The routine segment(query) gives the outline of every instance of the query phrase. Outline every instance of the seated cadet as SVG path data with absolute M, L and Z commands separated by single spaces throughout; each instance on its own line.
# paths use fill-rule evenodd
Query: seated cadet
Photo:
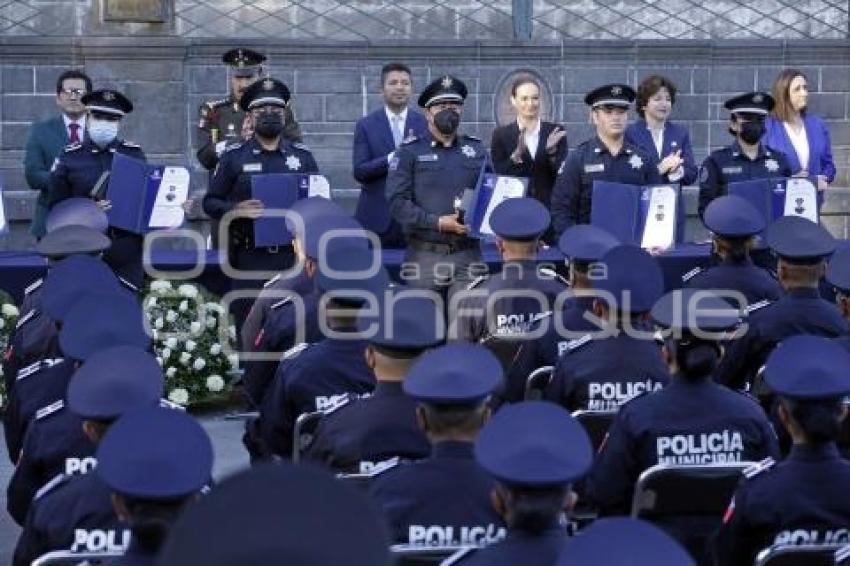
M 372 369 L 366 365 L 365 353 L 368 343 L 358 326 L 358 316 L 361 309 L 373 305 L 387 287 L 389 279 L 384 269 L 379 265 L 375 271 L 375 251 L 337 239 L 332 241 L 315 277 L 316 287 L 322 295 L 319 305 L 320 326 L 325 337 L 314 344 L 305 344 L 281 360 L 268 393 L 261 407 L 258 426 L 265 444 L 272 453 L 285 458 L 291 456 L 293 432 L 297 418 L 304 413 L 333 410 L 350 395 L 358 396 L 371 393 L 375 387 L 375 378 Z M 371 269 L 373 273 L 361 276 Z
M 570 410 L 613 410 L 637 395 L 658 390 L 669 382 L 670 376 L 660 348 L 653 339 L 646 322 L 646 314 L 662 294 L 664 289 L 663 276 L 657 260 L 638 247 L 622 245 L 614 248 L 604 255 L 600 262 L 604 266 L 607 277 L 593 280 L 594 289 L 603 294 L 594 300 L 594 313 L 606 323 L 598 333 L 589 333 L 568 343 L 563 354 L 559 358 L 551 381 L 545 393 L 545 398 Z M 609 304 L 607 300 L 614 300 L 616 304 Z M 606 298 L 605 293 L 610 293 L 611 299 Z
M 98 462 L 96 473 L 111 492 L 112 505 L 118 518 L 130 526 L 132 534 L 128 549 L 123 557 L 109 561 L 110 566 L 152 564 L 166 537 L 169 529 L 184 508 L 197 498 L 210 483 L 214 458 L 212 444 L 206 432 L 194 418 L 183 411 L 153 407 L 135 409 L 126 413 L 113 424 L 100 443 L 96 454 Z
M 502 377 L 502 368 L 497 358 L 482 346 L 461 343 L 444 346 L 424 354 L 411 369 L 403 384 L 404 391 L 419 403 L 416 409 L 417 421 L 433 446 L 431 456 L 423 460 L 389 466 L 371 481 L 369 493 L 382 507 L 395 542 L 416 545 L 482 545 L 497 541 L 504 536 L 504 522 L 490 505 L 490 495 L 495 483 L 474 460 L 472 443 L 491 414 L 487 401 Z
M 157 406 L 163 393 L 163 372 L 153 355 L 138 348 L 127 346 L 117 346 L 96 352 L 74 374 L 68 387 L 67 404 L 34 424 L 27 439 L 35 432 L 35 425 L 40 422 L 52 424 L 56 439 L 45 436 L 40 440 L 61 442 L 62 438 L 84 435 L 90 447 L 86 458 L 69 458 L 65 461 L 79 460 L 75 470 L 70 467 L 39 491 L 30 509 L 15 551 L 14 565 L 26 565 L 39 556 L 53 550 L 70 550 L 74 552 L 95 552 L 127 548 L 130 533 L 118 521 L 112 507 L 109 491 L 93 470 L 96 464 L 93 450 L 114 421 L 127 411 L 137 407 Z
M 825 273 L 825 280 L 834 287 L 836 299 L 836 304 L 841 312 L 844 319 L 850 321 L 850 246 L 845 245 L 835 251 L 831 257 Z M 834 339 L 839 343 L 850 351 L 850 335 L 843 335 Z
M 28 340 L 45 340 L 47 345 L 39 347 L 48 355 L 19 370 L 9 394 L 9 401 L 4 417 L 4 430 L 9 456 L 16 463 L 28 424 L 38 410 L 64 397 L 67 380 L 73 370 L 70 363 L 63 363 L 63 353 L 56 337 L 44 333 L 32 336 L 21 328 L 20 345 L 28 345 Z M 64 260 L 50 271 L 40 295 L 41 310 L 55 332 L 77 300 L 89 293 L 103 293 L 116 294 L 122 291 L 114 275 L 107 265 L 98 259 L 85 256 L 73 256 Z M 49 233 L 41 242 L 49 238 Z
M 220 566 L 275 564 L 371 566 L 389 566 L 388 537 L 382 519 L 374 506 L 363 494 L 313 467 L 284 464 L 278 465 L 261 465 L 223 480 L 216 488 L 184 511 L 171 530 L 157 562 L 160 566 L 185 566 L 191 564 Z
M 768 459 L 744 474 L 747 478 L 740 484 L 724 517 L 723 524 L 716 542 L 718 566 L 750 565 L 761 548 L 781 544 L 849 543 L 850 501 L 847 496 L 850 485 L 850 463 L 840 457 L 836 444 L 841 421 L 846 418 L 847 410 L 841 399 L 850 394 L 850 378 L 847 373 L 850 362 L 850 354 L 834 342 L 822 337 L 801 335 L 787 338 L 769 357 L 765 369 L 765 382 L 779 397 L 779 417 L 793 440 L 793 447 L 787 458 L 778 464 Z
M 490 225 L 496 236 L 496 246 L 504 263 L 500 273 L 478 278 L 468 285 L 463 293 L 453 296 L 449 311 L 455 314 L 453 323 L 455 334 L 454 339 L 476 342 L 486 341 L 491 338 L 514 338 L 518 345 L 536 318 L 552 309 L 557 295 L 566 289 L 566 282 L 552 271 L 537 266 L 536 259 L 541 237 L 550 225 L 550 216 L 545 206 L 534 198 L 511 198 L 503 201 L 494 208 L 489 219 Z
M 502 408 L 482 430 L 475 443 L 475 459 L 496 481 L 491 498 L 494 508 L 504 519 L 507 526 L 507 536 L 503 540 L 476 551 L 458 563 L 467 566 L 512 566 L 518 564 L 553 565 L 567 539 L 565 512 L 570 510 L 575 501 L 575 495 L 570 488 L 571 483 L 581 478 L 590 468 L 593 456 L 590 440 L 581 425 L 560 407 L 542 401 L 529 401 Z
M 404 394 L 402 384 L 411 367 L 427 349 L 440 345 L 445 340 L 445 324 L 442 313 L 442 302 L 399 288 L 386 295 L 380 309 L 377 321 L 373 323 L 368 317 L 360 320 L 363 325 L 375 324 L 374 335 L 369 338 L 365 354 L 367 364 L 373 371 L 377 382 L 374 392 L 371 396 L 342 405 L 322 418 L 313 440 L 305 456 L 309 459 L 321 462 L 338 471 L 368 473 L 386 464 L 388 460 L 400 458 L 414 460 L 426 457 L 430 452 L 430 444 L 417 424 L 414 400 Z
M 764 269 L 755 265 L 750 256 L 750 252 L 755 244 L 755 237 L 765 229 L 765 221 L 762 214 L 743 198 L 733 195 L 727 195 L 715 199 L 706 207 L 703 217 L 704 225 L 712 232 L 712 245 L 714 253 L 719 257 L 720 263 L 706 270 L 698 267 L 683 276 L 683 283 L 689 288 L 722 291 L 735 291 L 741 293 L 746 300 L 746 304 L 737 304 L 734 306 L 744 307 L 757 304 L 762 301 L 775 301 L 781 298 L 782 288 L 774 276 Z M 730 297 L 725 297 L 731 302 L 737 302 Z
M 501 396 L 510 403 L 522 400 L 526 381 L 530 373 L 542 366 L 555 366 L 559 357 L 565 352 L 569 342 L 599 329 L 599 320 L 593 312 L 594 296 L 592 283 L 589 277 L 590 266 L 601 259 L 608 251 L 618 245 L 619 241 L 607 231 L 592 225 L 574 225 L 563 232 L 558 243 L 559 249 L 567 257 L 569 291 L 561 295 L 564 302 L 555 302 L 554 311 L 560 314 L 543 318 L 532 326 L 532 332 L 541 327 L 545 330 L 540 338 L 523 343 L 507 376 L 507 391 Z
M 709 291 L 685 289 L 671 292 L 661 298 L 652 310 L 652 318 L 662 328 L 667 351 L 673 371 L 673 379 L 663 390 L 639 396 L 621 407 L 602 446 L 586 485 L 586 495 L 605 515 L 629 513 L 635 482 L 643 471 L 657 464 L 722 464 L 758 460 L 778 454 L 777 438 L 766 415 L 752 398 L 714 383 L 712 376 L 721 353 L 720 340 L 739 323 L 739 311 Z M 713 522 L 697 519 L 684 524 L 664 525 L 666 529 L 689 549 L 694 556 L 703 556 L 706 535 L 717 527 Z
M 603 518 L 596 521 L 566 542 L 556 566 L 613 566 L 636 565 L 669 566 L 696 566 L 695 562 L 681 546 L 664 532 L 647 522 L 638 519 L 626 518 Z
M 584 101 L 591 108 L 590 115 L 596 130 L 596 135 L 578 146 L 575 150 L 570 152 L 559 170 L 552 195 L 551 208 L 554 229 L 557 236 L 561 235 L 565 229 L 577 224 L 586 224 L 590 223 L 593 181 L 604 181 L 638 185 L 662 183 L 655 159 L 624 139 L 624 134 L 628 118 L 628 108 L 635 99 L 636 93 L 630 86 L 623 84 L 610 84 L 595 89 L 586 95 Z
M 835 305 L 820 297 L 819 282 L 825 271 L 825 260 L 835 249 L 835 240 L 824 228 L 802 217 L 786 216 L 775 221 L 768 229 L 766 235 L 767 243 L 778 257 L 778 278 L 786 294 L 778 301 L 750 312 L 747 333 L 730 343 L 715 375 L 718 382 L 733 388 L 741 388 L 752 381 L 774 347 L 787 337 L 798 334 L 812 334 L 831 337 L 847 334 L 850 328 Z
M 698 209 L 701 218 L 707 206 L 713 199 L 728 194 L 728 183 L 774 177 L 788 177 L 793 174 L 785 154 L 766 146 L 761 140 L 765 132 L 765 118 L 775 105 L 774 99 L 768 94 L 763 92 L 751 92 L 728 99 L 723 106 L 730 111 L 730 121 L 728 131 L 736 139 L 732 144 L 710 154 L 702 164 L 698 180 L 700 187 Z

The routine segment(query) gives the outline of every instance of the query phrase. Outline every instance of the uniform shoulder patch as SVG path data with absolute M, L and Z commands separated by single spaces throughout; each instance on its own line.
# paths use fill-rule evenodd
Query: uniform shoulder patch
M 334 399 L 332 403 L 328 406 L 322 409 L 323 415 L 327 416 L 350 404 L 357 399 L 357 397 L 349 394 L 344 395 Z
M 569 282 L 562 276 L 550 267 L 540 266 L 537 271 L 539 275 L 547 278 L 552 280 L 556 280 L 560 282 L 566 286 L 569 286 Z
M 281 274 L 276 274 L 275 276 L 263 283 L 263 287 L 266 288 L 274 284 L 281 279 Z
M 44 281 L 43 278 L 39 278 L 25 288 L 24 293 L 26 295 L 28 295 L 42 286 Z
M 16 376 L 16 380 L 21 380 L 44 369 L 52 367 L 63 361 L 62 357 L 55 359 L 46 359 L 35 362 L 19 370 Z
M 293 300 L 291 296 L 288 296 L 274 303 L 270 306 L 270 309 L 274 310 L 278 310 L 279 309 L 287 304 L 291 303 Z
M 65 147 L 63 152 L 68 153 L 79 150 L 82 146 L 82 144 L 80 143 L 73 143 L 66 146 Z
M 582 336 L 567 343 L 566 348 L 567 351 L 574 351 L 591 342 L 592 340 L 592 334 L 587 334 Z
M 702 267 L 696 267 L 682 275 L 682 282 L 685 283 L 691 280 L 697 275 L 702 272 Z
M 34 496 L 34 500 L 37 500 L 48 494 L 67 482 L 71 476 L 61 473 L 55 476 L 37 491 Z
M 476 278 L 471 282 L 467 285 L 466 290 L 471 290 L 478 286 L 489 278 L 489 276 L 485 275 L 483 275 Z
M 419 141 L 419 137 L 415 135 L 411 135 L 403 140 L 400 145 L 408 145 L 413 143 Z
M 171 401 L 167 399 L 162 398 L 159 403 L 159 407 L 167 409 L 184 411 L 186 410 L 184 406 L 178 404 Z
M 464 134 L 463 136 L 464 138 L 479 142 L 483 141 L 478 137 L 474 135 L 468 134 Z
M 305 151 L 311 151 L 309 147 L 310 146 L 308 146 L 301 142 L 292 142 L 292 147 Z
M 35 415 L 35 420 L 41 420 L 49 416 L 54 414 L 63 409 L 65 405 L 64 400 L 60 399 L 38 410 Z
M 301 353 L 309 347 L 309 343 L 302 342 L 285 351 L 282 356 L 282 359 L 286 360 L 295 358 Z
M 138 292 L 139 290 L 138 286 L 137 286 L 121 276 L 118 276 L 118 279 L 121 284 L 130 290 L 134 292 Z
M 127 147 L 138 148 L 140 149 L 142 147 L 138 143 L 126 140 L 122 140 L 121 144 Z
M 220 100 L 209 101 L 204 103 L 202 106 L 206 106 L 210 108 L 210 109 L 214 109 L 227 104 L 228 103 L 228 99 L 218 99 Z
M 19 318 L 16 324 L 16 329 L 19 329 L 21 327 L 34 317 L 36 316 L 37 312 L 34 308 Z
M 743 474 L 746 479 L 751 479 L 772 468 L 776 463 L 775 459 L 768 457 L 757 463 L 747 468 L 743 472 Z
M 233 143 L 228 143 L 225 147 L 223 151 L 223 153 L 227 153 L 233 151 L 242 147 L 243 146 L 243 142 L 237 142 Z
M 397 457 L 398 456 L 380 462 L 376 462 L 372 469 L 368 473 L 368 477 L 375 477 L 386 472 L 388 470 L 395 468 L 399 466 L 401 462 L 401 458 Z
M 745 309 L 747 314 L 751 314 L 768 306 L 773 303 L 769 299 L 765 299 L 749 305 Z

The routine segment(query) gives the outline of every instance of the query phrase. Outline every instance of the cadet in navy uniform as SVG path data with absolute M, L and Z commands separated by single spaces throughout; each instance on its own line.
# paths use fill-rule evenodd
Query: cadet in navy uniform
M 652 310 L 652 318 L 662 329 L 674 377 L 664 389 L 637 397 L 621 407 L 602 446 L 586 485 L 586 493 L 590 501 L 597 505 L 603 515 L 629 513 L 634 484 L 643 471 L 657 464 L 719 464 L 761 460 L 767 456 L 778 457 L 777 438 L 767 416 L 753 399 L 715 383 L 711 377 L 721 353 L 720 340 L 739 323 L 739 311 L 711 292 L 687 289 L 674 291 L 662 297 Z M 704 555 L 707 535 L 716 528 L 715 522 L 696 519 L 685 524 L 669 524 L 664 527 L 697 557 Z
M 561 167 L 552 194 L 551 209 L 554 229 L 558 237 L 567 228 L 576 224 L 586 224 L 590 222 L 593 181 L 606 181 L 637 185 L 643 185 L 663 182 L 659 173 L 655 159 L 624 139 L 624 133 L 626 128 L 628 108 L 635 99 L 636 93 L 630 86 L 623 84 L 611 84 L 597 88 L 586 95 L 584 101 L 591 109 L 591 116 L 596 128 L 596 136 L 584 142 L 568 155 Z
M 497 541 L 504 536 L 504 522 L 491 506 L 490 494 L 495 484 L 473 458 L 473 441 L 491 414 L 487 402 L 502 378 L 502 370 L 498 359 L 482 346 L 461 343 L 441 347 L 424 354 L 411 369 L 404 381 L 404 391 L 418 402 L 416 413 L 418 422 L 433 446 L 430 458 L 411 463 L 401 463 L 376 475 L 370 485 L 370 493 L 380 504 L 391 527 L 394 541 L 416 545 L 445 545 L 458 544 L 483 545 Z
M 711 153 L 702 164 L 698 179 L 700 188 L 698 210 L 701 218 L 707 206 L 713 199 L 728 194 L 728 183 L 774 177 L 790 177 L 792 172 L 786 156 L 782 153 L 766 146 L 761 140 L 765 130 L 764 120 L 775 104 L 774 100 L 769 94 L 762 92 L 750 92 L 727 100 L 723 105 L 730 113 L 729 133 L 736 139 L 731 145 Z
M 825 278 L 828 283 L 834 287 L 836 304 L 845 320 L 850 320 L 850 246 L 845 244 L 834 252 L 831 257 L 826 270 Z M 850 334 L 837 337 L 836 341 L 841 344 L 850 351 Z
M 15 551 L 15 564 L 25 565 L 44 553 L 55 550 L 69 550 L 77 552 L 98 552 L 106 550 L 124 550 L 129 542 L 129 531 L 119 523 L 112 507 L 109 491 L 93 470 L 96 464 L 94 449 L 114 421 L 133 408 L 158 405 L 163 393 L 163 376 L 161 367 L 150 353 L 131 346 L 118 346 L 100 351 L 89 358 L 74 374 L 68 387 L 67 401 L 34 424 L 30 435 L 38 422 L 44 422 L 58 435 L 54 438 L 45 436 L 40 440 L 61 443 L 63 438 L 71 440 L 66 447 L 66 469 L 39 492 L 27 516 L 24 528 Z M 77 436 L 83 436 L 89 448 L 84 458 L 71 450 L 71 444 L 77 442 Z M 69 469 L 77 461 L 77 470 Z
M 225 214 L 232 211 L 236 214 L 229 226 L 229 259 L 233 268 L 245 271 L 277 272 L 290 267 L 293 263 L 294 257 L 291 246 L 255 247 L 252 221 L 263 214 L 263 204 L 260 200 L 252 198 L 251 177 L 255 174 L 284 173 L 318 173 L 318 166 L 309 149 L 302 144 L 289 142 L 283 136 L 285 110 L 289 103 L 290 93 L 286 85 L 274 78 L 266 78 L 253 83 L 240 98 L 240 107 L 252 115 L 255 125 L 254 136 L 246 142 L 230 145 L 222 155 L 210 181 L 209 188 L 203 199 L 203 209 L 212 219 L 220 221 Z M 247 314 L 251 304 L 246 300 L 238 300 L 230 305 L 239 329 Z M 262 279 L 234 279 L 234 289 L 257 289 L 261 287 Z
M 825 269 L 825 260 L 835 249 L 835 240 L 824 228 L 802 217 L 786 216 L 774 222 L 768 229 L 766 235 L 767 243 L 778 257 L 778 278 L 786 293 L 779 301 L 769 304 L 763 303 L 751 306 L 747 332 L 729 345 L 716 374 L 716 379 L 721 383 L 734 388 L 741 388 L 752 381 L 772 349 L 785 338 L 797 334 L 812 334 L 831 337 L 847 334 L 850 329 L 835 305 L 821 298 L 818 288 Z
M 372 368 L 377 382 L 374 393 L 370 396 L 344 405 L 323 417 L 305 457 L 309 459 L 321 462 L 336 470 L 346 472 L 370 473 L 396 458 L 415 460 L 429 456 L 430 444 L 417 424 L 415 412 L 416 402 L 404 394 L 402 384 L 407 373 L 423 352 L 440 344 L 445 338 L 445 324 L 442 306 L 429 297 L 413 294 L 402 287 L 385 296 L 376 322 L 368 318 L 362 319 L 362 323 L 376 326 L 365 353 L 367 365 Z
M 465 84 L 455 77 L 446 75 L 429 84 L 420 95 L 418 102 L 425 111 L 430 136 L 413 138 L 401 144 L 390 162 L 386 186 L 391 214 L 404 230 L 408 244 L 401 276 L 406 285 L 435 290 L 472 281 L 476 264 L 481 262 L 479 241 L 469 237 L 469 229 L 459 214 L 463 190 L 475 188 L 481 172 L 490 158 L 478 137 L 458 133 L 463 105 L 468 92 Z
M 74 197 L 93 198 L 103 209 L 109 209 L 110 203 L 105 199 L 114 153 L 120 153 L 141 161 L 147 160 L 139 145 L 121 139 L 118 134 L 121 119 L 133 110 L 133 105 L 122 93 L 112 90 L 98 90 L 85 95 L 81 100 L 88 110 L 87 135 L 82 142 L 68 145 L 57 159 L 48 181 L 48 207 L 52 208 L 63 200 Z M 115 228 L 110 228 L 108 234 L 112 241 L 112 245 L 105 255 L 105 261 L 120 275 L 137 287 L 141 287 L 143 282 L 142 252 L 143 238 L 139 235 Z
M 642 393 L 656 391 L 669 382 L 669 373 L 660 349 L 652 338 L 645 321 L 647 313 L 663 293 L 664 287 L 662 271 L 656 260 L 646 252 L 634 246 L 621 245 L 610 250 L 601 260 L 607 277 L 593 280 L 594 288 L 599 292 L 612 294 L 616 304 L 607 304 L 604 294 L 595 300 L 593 308 L 596 315 L 606 323 L 595 340 L 592 332 L 568 343 L 565 351 L 559 359 L 544 397 L 571 410 L 617 410 L 621 404 Z
M 777 544 L 849 543 L 850 503 L 846 495 L 850 486 L 850 462 L 840 457 L 836 444 L 841 422 L 847 416 L 847 407 L 841 402 L 850 392 L 850 380 L 846 371 L 850 364 L 850 353 L 824 337 L 801 335 L 788 338 L 769 356 L 765 370 L 765 382 L 779 397 L 779 417 L 793 440 L 791 452 L 783 462 L 766 461 L 745 474 L 746 480 L 740 484 L 726 513 L 716 546 L 719 566 L 750 565 L 760 549 Z
M 706 270 L 696 268 L 682 277 L 683 283 L 689 288 L 739 292 L 746 300 L 746 304 L 738 304 L 742 308 L 765 300 L 773 302 L 780 299 L 782 295 L 782 288 L 774 276 L 764 269 L 755 265 L 750 256 L 755 240 L 755 236 L 765 229 L 765 221 L 763 215 L 743 198 L 733 195 L 727 195 L 715 199 L 706 207 L 703 217 L 704 224 L 712 233 L 713 251 L 720 259 L 720 263 Z M 730 302 L 736 301 L 731 297 L 727 297 Z
M 449 308 L 455 312 L 455 339 L 477 342 L 486 341 L 491 338 L 515 340 L 518 345 L 535 320 L 552 309 L 557 296 L 566 289 L 566 282 L 552 270 L 538 267 L 535 260 L 542 236 L 550 225 L 550 216 L 545 206 L 533 198 L 510 198 L 493 208 L 489 221 L 496 238 L 496 246 L 504 263 L 500 273 L 477 278 L 468 286 L 456 305 Z
M 297 417 L 304 413 L 333 410 L 350 395 L 362 395 L 370 393 L 375 388 L 375 379 L 371 368 L 366 365 L 365 352 L 368 343 L 358 327 L 357 320 L 361 308 L 370 306 L 383 293 L 389 282 L 388 276 L 379 263 L 375 270 L 375 251 L 348 245 L 340 240 L 332 240 L 340 245 L 330 245 L 316 276 L 316 285 L 323 295 L 320 315 L 325 317 L 321 329 L 325 337 L 313 345 L 305 344 L 282 359 L 260 411 L 259 427 L 266 444 L 273 453 L 287 458 L 291 455 L 293 430 Z
M 532 332 L 543 327 L 543 334 L 537 339 L 524 342 L 508 372 L 504 399 L 510 403 L 522 400 L 527 378 L 533 370 L 546 366 L 555 366 L 559 357 L 565 352 L 568 344 L 588 333 L 600 330 L 601 322 L 593 312 L 594 295 L 592 282 L 588 276 L 592 264 L 599 261 L 610 250 L 618 245 L 619 241 L 607 231 L 590 224 L 573 226 L 564 231 L 558 242 L 559 249 L 567 257 L 569 290 L 555 303 L 552 315 L 543 317 L 532 326 Z
M 554 564 L 567 538 L 565 512 L 569 511 L 575 501 L 569 485 L 585 475 L 592 463 L 592 448 L 587 434 L 581 425 L 560 407 L 542 401 L 529 401 L 506 407 L 499 411 L 480 433 L 475 444 L 475 460 L 497 481 L 492 496 L 493 505 L 508 526 L 506 539 L 474 552 L 469 557 L 458 562 L 463 565 L 510 566 L 517 564 L 541 565 Z
M 111 491 L 113 507 L 118 518 L 129 525 L 132 532 L 130 544 L 124 556 L 103 563 L 113 565 L 152 565 L 168 533 L 169 528 L 188 504 L 197 499 L 210 483 L 214 456 L 211 442 L 206 432 L 194 418 L 183 411 L 155 407 L 135 409 L 126 413 L 113 424 L 100 443 L 97 452 L 98 466 L 95 472 Z

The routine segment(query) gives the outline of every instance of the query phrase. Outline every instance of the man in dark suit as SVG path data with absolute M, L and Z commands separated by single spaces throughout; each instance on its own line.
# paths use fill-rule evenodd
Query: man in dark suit
M 354 178 L 361 184 L 361 191 L 355 215 L 357 219 L 365 228 L 378 234 L 384 247 L 405 247 L 404 235 L 398 223 L 391 217 L 385 191 L 385 186 L 389 162 L 402 141 L 409 138 L 427 136 L 427 125 L 425 117 L 407 107 L 412 92 L 411 71 L 406 65 L 399 63 L 389 63 L 382 68 L 380 91 L 384 101 L 384 106 L 362 118 L 356 124 L 352 157 Z
M 48 179 L 53 165 L 63 148 L 70 143 L 81 143 L 85 137 L 86 123 L 85 108 L 81 101 L 82 97 L 93 89 L 90 78 L 79 70 L 70 70 L 60 74 L 56 84 L 56 102 L 62 113 L 43 121 L 34 123 L 29 132 L 25 147 L 24 165 L 25 177 L 30 188 L 39 192 L 36 208 L 30 231 L 37 238 L 43 237 L 46 232 L 45 221 L 47 213 L 47 193 Z

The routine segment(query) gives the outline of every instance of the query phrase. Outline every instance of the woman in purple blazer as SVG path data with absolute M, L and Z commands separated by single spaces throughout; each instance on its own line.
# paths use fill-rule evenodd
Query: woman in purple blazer
M 766 120 L 766 129 L 763 141 L 772 148 L 785 154 L 791 166 L 793 174 L 797 176 L 816 176 L 818 180 L 818 190 L 824 190 L 835 180 L 836 170 L 832 154 L 829 133 L 825 123 L 818 117 L 807 112 L 808 88 L 806 77 L 801 71 L 794 69 L 788 69 L 781 71 L 772 85 L 772 95 L 776 103 L 772 113 Z

